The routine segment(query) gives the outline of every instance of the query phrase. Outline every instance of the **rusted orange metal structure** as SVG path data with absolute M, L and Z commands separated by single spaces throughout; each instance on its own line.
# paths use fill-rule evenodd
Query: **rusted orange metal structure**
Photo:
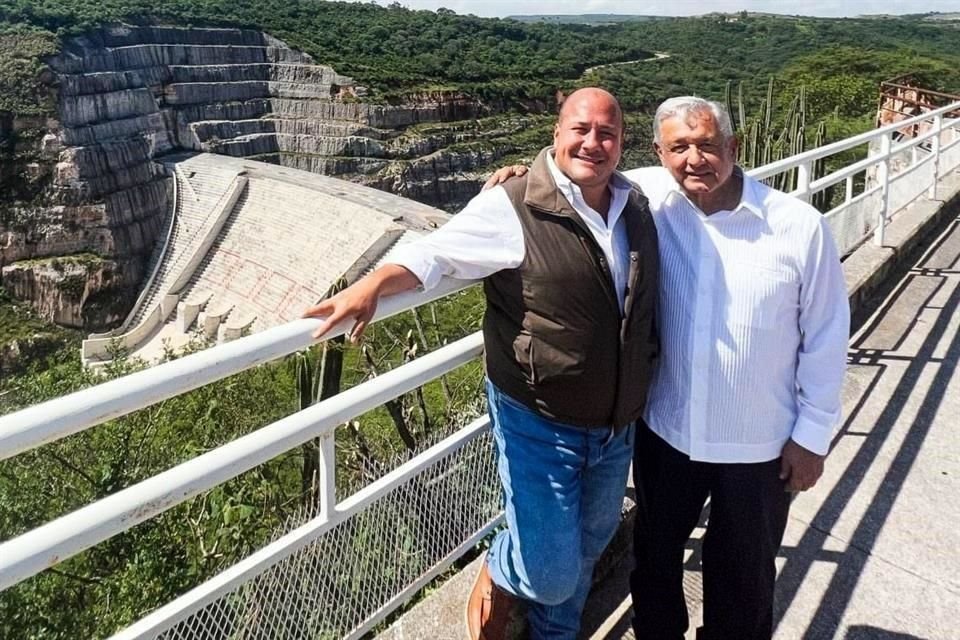
M 960 101 L 960 95 L 941 92 L 923 88 L 914 75 L 908 73 L 880 83 L 876 123 L 877 127 L 893 124 L 956 102 Z M 901 138 L 914 137 L 925 131 L 926 122 L 908 126 L 899 132 Z M 944 115 L 951 118 L 960 117 L 960 110 Z

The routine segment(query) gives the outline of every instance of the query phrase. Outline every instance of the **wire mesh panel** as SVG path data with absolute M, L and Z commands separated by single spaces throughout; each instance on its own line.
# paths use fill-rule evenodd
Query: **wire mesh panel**
M 934 180 L 934 166 L 928 149 L 918 148 L 915 155 L 908 151 L 897 155 L 891 158 L 891 172 L 889 188 L 888 209 L 891 213 L 895 213 L 927 191 Z
M 878 212 L 882 205 L 882 195 L 878 188 L 873 188 L 868 192 L 860 195 L 827 215 L 827 220 L 839 251 L 843 255 L 849 254 L 857 247 L 876 229 L 878 222 Z
M 398 599 L 398 594 L 452 557 L 469 539 L 499 518 L 503 503 L 496 475 L 490 432 L 486 431 L 460 449 L 423 470 L 373 503 L 370 507 L 334 527 L 319 538 L 197 612 L 157 637 L 167 640 L 202 639 L 206 640 L 329 639 L 346 637 Z M 308 517 L 291 520 L 290 530 L 304 523 Z
M 956 144 L 960 136 L 960 132 L 956 129 L 952 129 L 943 134 L 941 141 L 942 146 L 952 145 L 950 148 L 945 150 L 941 156 L 941 175 L 945 172 L 953 170 L 960 166 L 960 144 Z

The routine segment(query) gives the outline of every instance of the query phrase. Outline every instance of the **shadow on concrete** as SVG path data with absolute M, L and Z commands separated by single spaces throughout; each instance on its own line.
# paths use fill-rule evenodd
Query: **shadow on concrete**
M 633 638 L 631 628 L 633 612 L 630 603 L 630 575 L 634 564 L 633 553 L 626 553 L 618 559 L 617 564 L 600 580 L 595 583 L 583 615 L 580 638 L 585 640 Z M 685 547 L 689 553 L 684 565 L 685 572 L 684 589 L 687 595 L 687 603 L 691 610 L 691 626 L 697 621 L 694 615 L 702 600 L 702 583 L 700 579 L 702 550 L 702 536 L 689 538 Z M 709 502 L 702 512 L 697 526 L 700 533 L 705 528 L 709 514 Z M 628 491 L 628 497 L 635 495 L 631 487 Z
M 954 220 L 935 244 L 927 250 L 914 269 L 922 269 L 923 275 L 910 274 L 895 286 L 891 295 L 882 304 L 876 317 L 851 347 L 851 359 L 860 366 L 878 366 L 878 372 L 867 386 L 837 437 L 864 435 L 864 441 L 835 487 L 823 503 L 796 547 L 782 550 L 787 559 L 778 579 L 775 624 L 779 623 L 795 598 L 813 563 L 831 556 L 837 567 L 803 638 L 809 640 L 833 637 L 843 614 L 849 605 L 864 567 L 930 428 L 932 416 L 940 404 L 960 358 L 960 336 L 953 336 L 928 389 L 916 389 L 919 379 L 931 361 L 953 315 L 960 307 L 960 288 L 953 291 L 942 308 L 935 308 L 938 314 L 916 354 L 911 358 L 894 392 L 869 434 L 851 434 L 850 427 L 886 369 L 879 361 L 887 349 L 895 350 L 916 326 L 921 312 L 930 306 L 930 300 L 948 283 L 938 271 L 954 266 L 960 258 L 960 228 Z M 848 547 L 859 552 L 838 554 L 821 549 L 824 536 L 836 525 L 845 506 L 854 495 L 902 413 L 909 397 L 915 393 L 923 394 L 922 405 L 853 535 Z M 875 332 L 885 333 L 881 324 L 886 314 L 902 297 L 920 302 L 909 321 L 899 326 L 901 334 L 883 350 L 865 348 Z M 914 638 L 869 627 L 852 627 L 846 638 Z M 919 279 L 929 288 L 931 276 L 940 278 L 929 290 L 918 291 Z M 940 250 L 950 246 L 952 256 Z
M 913 635 L 889 631 L 879 628 L 867 625 L 857 625 L 849 628 L 843 640 L 929 640 Z

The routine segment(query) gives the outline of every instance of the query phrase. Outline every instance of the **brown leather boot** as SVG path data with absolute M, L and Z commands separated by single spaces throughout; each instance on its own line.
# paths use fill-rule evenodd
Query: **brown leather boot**
M 507 640 L 520 637 L 522 622 L 516 614 L 523 607 L 516 607 L 517 602 L 515 598 L 496 586 L 492 581 L 484 559 L 467 603 L 466 612 L 467 637 L 471 640 Z

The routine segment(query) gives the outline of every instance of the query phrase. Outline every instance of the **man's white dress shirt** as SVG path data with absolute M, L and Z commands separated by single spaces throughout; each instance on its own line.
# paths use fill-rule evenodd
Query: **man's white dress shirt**
M 849 309 L 844 277 L 835 245 L 823 216 L 811 206 L 744 175 L 742 200 L 734 210 L 705 215 L 688 199 L 666 169 L 657 166 L 625 172 L 647 194 L 657 227 L 660 253 L 660 289 L 658 321 L 662 355 L 653 377 L 645 418 L 652 429 L 675 448 L 702 462 L 751 463 L 776 459 L 789 438 L 810 451 L 825 455 L 840 415 L 840 397 L 849 333 Z
M 424 290 L 430 290 L 445 276 L 461 279 L 482 279 L 498 271 L 519 267 L 525 256 L 525 245 L 521 224 L 504 188 L 499 186 L 477 195 L 458 213 L 438 230 L 408 244 L 396 247 L 390 257 L 390 262 L 406 267 L 419 279 Z M 547 159 L 549 169 L 560 191 L 582 219 L 603 252 L 610 268 L 622 314 L 629 268 L 629 251 L 625 223 L 620 217 L 633 185 L 616 173 L 610 181 L 611 199 L 606 219 L 584 202 L 581 189 L 562 173 L 549 153 Z

